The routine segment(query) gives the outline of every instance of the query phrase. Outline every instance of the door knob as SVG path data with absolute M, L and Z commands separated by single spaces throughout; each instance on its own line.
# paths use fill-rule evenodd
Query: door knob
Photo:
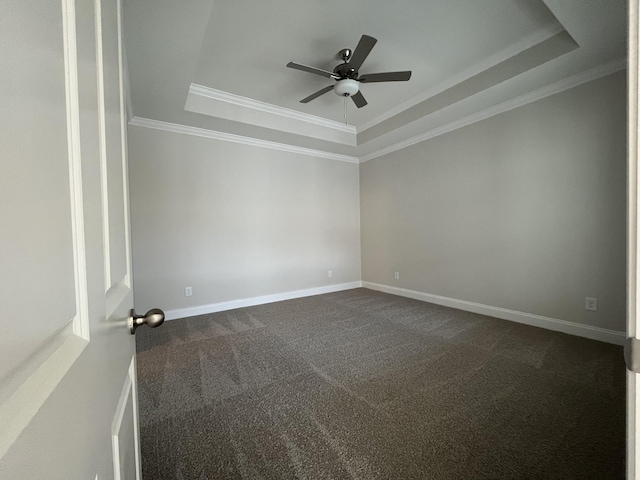
M 160 309 L 155 308 L 150 310 L 144 315 L 136 315 L 135 309 L 131 309 L 129 318 L 128 319 L 128 324 L 131 334 L 135 334 L 135 330 L 140 326 L 144 324 L 152 328 L 155 328 L 159 326 L 164 322 L 165 318 L 164 312 Z

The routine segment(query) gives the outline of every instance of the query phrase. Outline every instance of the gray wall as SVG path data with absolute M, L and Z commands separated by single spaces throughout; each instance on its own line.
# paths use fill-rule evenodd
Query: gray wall
M 140 311 L 155 306 L 170 310 L 361 280 L 620 331 L 625 331 L 626 118 L 625 72 L 620 72 L 359 165 L 139 127 L 129 128 L 132 239 L 136 306 Z M 584 297 L 598 297 L 598 312 L 584 310 Z M 193 286 L 193 297 L 184 297 L 184 286 Z
M 360 280 L 359 196 L 358 165 L 206 138 L 129 126 L 129 151 L 135 307 L 141 311 L 155 306 L 170 310 L 343 283 Z M 193 297 L 184 297 L 185 286 L 193 286 Z M 328 270 L 333 270 L 333 278 L 328 278 Z
M 427 293 L 616 330 L 625 331 L 626 113 L 625 71 L 589 83 L 360 165 L 362 260 L 363 280 Z M 598 297 L 598 312 L 584 311 L 586 297 Z M 400 272 L 400 280 L 394 280 L 394 271 Z

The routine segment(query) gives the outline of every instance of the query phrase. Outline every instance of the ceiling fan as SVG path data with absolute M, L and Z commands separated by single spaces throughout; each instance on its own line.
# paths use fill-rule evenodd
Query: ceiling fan
M 401 81 L 409 81 L 412 71 L 375 73 L 359 75 L 359 69 L 378 40 L 368 35 L 363 34 L 355 50 L 343 49 L 337 54 L 344 62 L 335 67 L 332 72 L 292 62 L 287 63 L 287 67 L 311 73 L 336 80 L 335 84 L 326 87 L 301 100 L 300 103 L 307 103 L 332 90 L 339 96 L 351 97 L 358 109 L 368 104 L 359 89 L 361 83 Z

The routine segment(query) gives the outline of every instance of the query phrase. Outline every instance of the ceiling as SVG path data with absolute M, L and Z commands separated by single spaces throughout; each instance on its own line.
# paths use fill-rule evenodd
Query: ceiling
M 405 0 L 397 3 L 384 0 L 176 0 L 124 0 L 124 32 L 134 124 L 146 119 L 216 132 L 362 159 L 463 124 L 625 67 L 626 51 L 626 0 Z M 340 62 L 336 53 L 343 48 L 354 48 L 363 33 L 379 39 L 359 73 L 412 70 L 411 81 L 360 84 L 369 105 L 359 109 L 350 101 L 346 102 L 348 126 L 344 124 L 345 100 L 330 92 L 304 105 L 298 101 L 334 81 L 285 67 L 289 60 L 331 71 Z

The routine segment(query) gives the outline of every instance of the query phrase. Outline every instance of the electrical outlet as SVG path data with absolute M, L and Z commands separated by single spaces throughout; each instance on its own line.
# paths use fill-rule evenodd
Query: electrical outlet
M 328 277 L 331 278 L 332 276 L 332 272 L 330 269 L 328 272 Z
M 399 272 L 395 272 L 394 278 L 396 279 L 394 280 L 399 280 Z
M 185 287 L 185 296 L 190 297 L 188 296 L 192 296 L 192 287 L 188 286 L 190 287 Z
M 588 310 L 593 311 L 597 311 L 597 298 L 590 297 L 586 297 L 585 300 L 585 309 Z

